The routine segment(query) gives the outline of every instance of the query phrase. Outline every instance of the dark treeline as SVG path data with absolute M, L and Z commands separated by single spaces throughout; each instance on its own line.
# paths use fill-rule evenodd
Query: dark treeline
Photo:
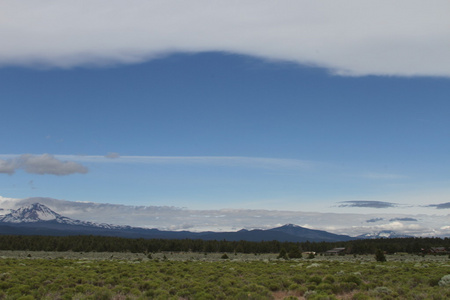
M 443 247 L 450 248 L 450 238 L 410 238 L 376 239 L 357 240 L 331 243 L 327 242 L 303 242 L 299 243 L 272 241 L 251 242 L 247 241 L 226 241 L 191 239 L 172 240 L 166 239 L 132 239 L 116 237 L 94 236 L 32 236 L 0 235 L 0 250 L 47 251 L 102 252 L 116 252 L 153 253 L 165 251 L 182 252 L 218 252 L 259 253 L 278 253 L 282 249 L 289 251 L 296 249 L 321 253 L 336 247 L 346 247 L 346 254 L 373 254 L 378 248 L 388 253 L 396 253 L 400 252 L 413 253 L 419 253 L 432 247 Z

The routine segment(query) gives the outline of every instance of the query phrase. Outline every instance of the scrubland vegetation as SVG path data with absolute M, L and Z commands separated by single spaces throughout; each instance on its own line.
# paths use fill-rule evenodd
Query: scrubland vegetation
M 0 250 L 0 299 L 164 299 L 368 299 L 450 299 L 450 259 L 448 255 L 410 254 L 406 253 L 390 254 L 383 252 L 386 261 L 379 261 L 374 252 L 369 254 L 350 254 L 334 256 L 304 254 L 299 258 L 290 258 L 288 253 L 298 253 L 283 249 L 277 253 L 263 253 L 179 251 L 134 251 L 112 252 L 88 251 L 54 251 Z M 22 237 L 22 246 L 30 239 Z M 92 236 L 85 240 L 96 240 Z M 283 248 L 291 244 L 280 244 Z M 8 247 L 0 243 L 1 248 Z
M 267 254 L 263 255 L 231 253 L 227 254 L 228 258 L 223 258 L 221 253 L 129 253 L 86 253 L 1 251 L 0 264 L 0 299 L 450 299 L 450 260 L 447 256 L 387 255 L 387 262 L 376 262 L 374 255 L 354 255 L 292 259 L 277 259 L 277 254 Z

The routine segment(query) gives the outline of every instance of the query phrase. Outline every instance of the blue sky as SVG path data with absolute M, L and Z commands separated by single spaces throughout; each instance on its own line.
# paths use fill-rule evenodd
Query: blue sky
M 390 14 L 384 14 L 385 2 L 362 4 L 349 0 L 339 9 L 298 1 L 274 8 L 267 0 L 257 7 L 254 1 L 207 6 L 204 1 L 192 1 L 190 10 L 181 15 L 168 5 L 136 1 L 134 9 L 114 1 L 109 12 L 101 11 L 102 1 L 95 0 L 89 12 L 74 2 L 57 6 L 54 1 L 44 1 L 41 11 L 33 12 L 33 2 L 16 3 L 8 0 L 1 6 L 13 17 L 5 19 L 0 37 L 9 43 L 0 52 L 0 93 L 2 125 L 0 129 L 0 196 L 7 198 L 49 197 L 74 201 L 137 205 L 171 206 L 204 209 L 232 208 L 365 213 L 396 211 L 403 213 L 448 214 L 448 210 L 429 206 L 450 202 L 450 122 L 449 21 L 440 13 L 449 7 L 447 2 L 436 1 L 436 6 L 424 8 L 419 2 L 402 3 L 412 14 L 402 19 L 402 5 Z M 310 11 L 318 18 L 309 20 L 302 11 Z M 252 18 L 244 13 L 253 10 Z M 172 20 L 159 15 L 169 14 Z M 386 21 L 378 24 L 377 17 Z M 418 30 L 417 23 L 425 25 Z
M 448 187 L 449 171 L 445 166 L 449 164 L 450 86 L 448 80 L 439 78 L 345 77 L 331 75 L 325 70 L 277 62 L 268 62 L 244 56 L 221 53 L 178 54 L 136 65 L 87 68 L 37 70 L 14 67 L 0 69 L 1 95 L 5 114 L 0 132 L 3 137 L 2 150 L 4 154 L 29 154 L 75 155 L 62 160 L 77 161 L 89 168 L 88 173 L 63 176 L 28 174 L 21 169 L 11 176 L 3 176 L 3 189 L 10 190 L 5 196 L 28 197 L 37 195 L 83 201 L 180 206 L 202 208 L 246 207 L 277 208 L 279 202 L 300 209 L 309 206 L 311 201 L 320 201 L 329 206 L 334 202 L 350 200 L 370 200 L 385 201 L 386 194 Z M 298 161 L 298 165 L 272 165 L 268 167 L 254 163 L 212 162 L 207 159 L 223 157 L 265 158 Z M 182 158 L 177 162 L 157 163 L 119 163 L 127 156 L 176 157 Z M 203 163 L 183 161 L 182 157 L 205 157 Z M 83 156 L 98 156 L 99 160 L 83 161 Z M 118 158 L 102 159 L 109 153 L 118 153 Z

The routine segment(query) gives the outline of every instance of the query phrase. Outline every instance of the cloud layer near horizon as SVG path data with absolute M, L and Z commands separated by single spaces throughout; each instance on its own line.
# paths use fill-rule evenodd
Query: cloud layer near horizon
M 216 51 L 255 56 L 265 59 L 285 61 L 326 68 L 333 73 L 342 75 L 450 76 L 450 38 L 450 20 L 448 16 L 450 2 L 441 0 L 435 1 L 430 5 L 418 0 L 398 1 L 394 4 L 388 0 L 365 1 L 352 0 L 340 1 L 314 1 L 294 0 L 278 2 L 262 0 L 236 1 L 211 1 L 203 0 L 181 1 L 151 1 L 135 0 L 130 2 L 112 0 L 68 1 L 43 0 L 38 2 L 5 0 L 0 3 L 0 38 L 2 42 L 0 53 L 0 66 L 17 65 L 24 66 L 68 68 L 82 66 L 139 63 L 173 53 L 180 52 L 190 53 Z
M 62 161 L 49 154 L 36 155 L 28 154 L 24 154 L 14 158 L 5 160 L 0 159 L 0 173 L 5 173 L 11 175 L 18 169 L 23 169 L 26 173 L 43 175 L 47 174 L 58 175 L 67 175 L 77 173 L 84 174 L 88 172 L 88 169 L 82 165 L 78 163 L 70 161 Z
M 77 202 L 48 198 L 37 197 L 21 199 L 4 198 L 0 195 L 0 208 L 4 209 L 0 214 L 7 214 L 9 209 L 14 209 L 37 202 L 45 205 L 65 216 L 80 220 L 119 225 L 127 225 L 150 228 L 156 228 L 164 230 L 217 231 L 234 231 L 242 229 L 267 229 L 290 223 L 313 229 L 318 229 L 340 234 L 357 235 L 388 230 L 392 230 L 398 233 L 415 236 L 450 236 L 450 226 L 442 226 L 448 219 L 448 215 L 420 215 L 420 220 L 413 222 L 415 215 L 395 214 L 367 214 L 327 213 L 254 209 L 256 210 L 244 209 L 195 210 L 169 206 L 138 206 L 85 202 Z M 376 224 L 368 224 L 367 217 L 377 220 Z

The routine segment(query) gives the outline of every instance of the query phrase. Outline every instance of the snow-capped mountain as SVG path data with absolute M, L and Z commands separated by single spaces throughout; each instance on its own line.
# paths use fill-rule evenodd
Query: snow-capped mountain
M 71 219 L 72 218 L 65 217 L 55 212 L 46 206 L 39 203 L 35 203 L 30 205 L 22 207 L 16 210 L 11 210 L 11 212 L 7 214 L 0 218 L 0 223 L 12 223 L 16 224 L 31 223 L 38 223 L 47 222 L 63 224 L 67 225 L 84 226 L 113 229 L 128 228 L 125 226 L 119 226 L 107 224 L 101 224 Z
M 368 239 L 388 238 L 402 238 L 409 237 L 411 236 L 399 234 L 394 231 L 388 230 L 384 230 L 378 232 L 368 233 L 361 235 L 357 236 L 357 238 Z
M 8 214 L 4 216 L 0 219 L 1 222 L 16 223 L 23 223 L 21 222 L 29 223 L 42 221 L 46 221 L 57 220 L 61 222 L 64 217 L 53 211 L 47 207 L 38 203 L 36 203 L 23 207 L 16 210 L 13 210 Z

